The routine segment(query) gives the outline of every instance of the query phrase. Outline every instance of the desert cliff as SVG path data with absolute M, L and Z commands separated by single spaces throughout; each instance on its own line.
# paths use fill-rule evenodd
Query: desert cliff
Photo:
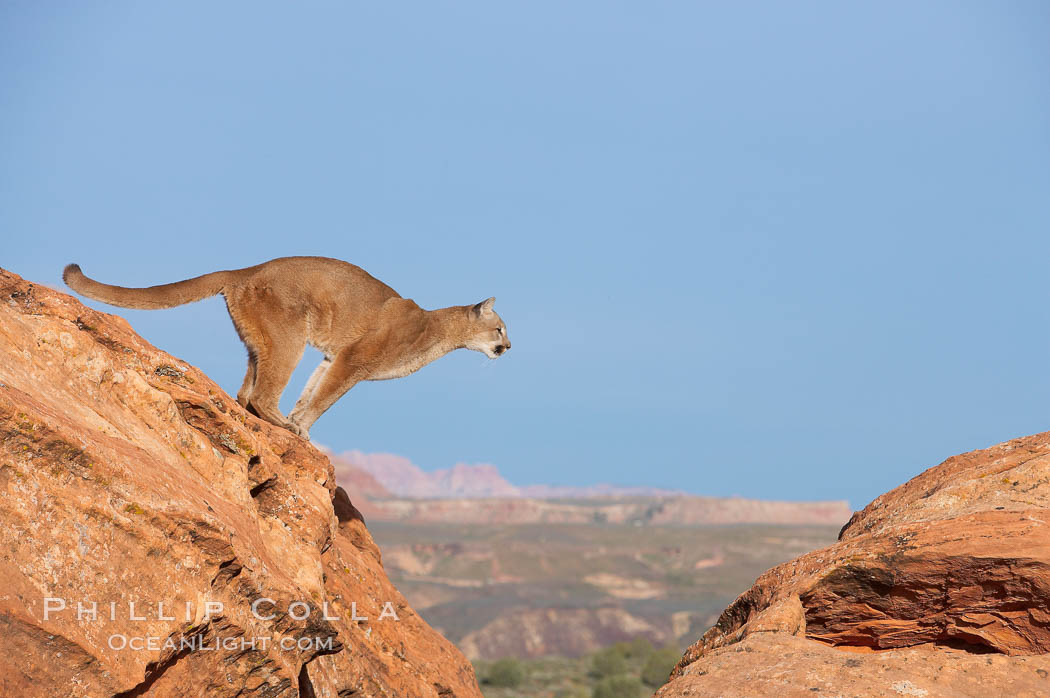
M 91 310 L 73 298 L 0 269 L 0 524 L 4 528 L 0 573 L 0 696 L 478 696 L 473 669 L 460 652 L 415 614 L 385 575 L 378 550 L 346 491 L 336 487 L 330 460 L 305 441 L 250 415 L 200 371 L 146 343 L 121 318 Z
M 835 544 L 773 568 L 759 578 L 686 653 L 658 698 L 685 696 L 925 696 L 1050 696 L 1050 435 L 1050 431 L 951 458 L 877 499 L 850 519 Z

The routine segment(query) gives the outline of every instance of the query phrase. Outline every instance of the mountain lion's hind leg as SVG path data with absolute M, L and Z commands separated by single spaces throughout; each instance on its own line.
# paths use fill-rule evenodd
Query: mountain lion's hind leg
M 254 408 L 259 417 L 296 434 L 300 433 L 300 428 L 284 417 L 279 410 L 279 400 L 305 348 L 305 322 L 298 323 L 291 317 L 271 318 L 265 325 L 260 323 L 248 329 L 249 340 L 255 351 L 256 374 L 254 386 L 248 399 L 249 409 Z
M 243 407 L 248 408 L 252 391 L 253 393 L 257 372 L 257 367 L 254 352 L 249 351 L 247 372 L 241 387 L 237 394 L 237 402 Z

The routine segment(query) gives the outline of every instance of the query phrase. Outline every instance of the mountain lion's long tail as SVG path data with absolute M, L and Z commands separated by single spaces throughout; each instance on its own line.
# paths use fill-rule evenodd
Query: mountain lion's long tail
M 234 281 L 239 273 L 235 271 L 219 271 L 182 281 L 145 288 L 129 288 L 100 283 L 85 276 L 77 264 L 69 264 L 63 271 L 63 280 L 71 288 L 86 297 L 120 307 L 140 309 L 157 309 L 173 307 L 200 300 L 220 293 L 228 283 Z

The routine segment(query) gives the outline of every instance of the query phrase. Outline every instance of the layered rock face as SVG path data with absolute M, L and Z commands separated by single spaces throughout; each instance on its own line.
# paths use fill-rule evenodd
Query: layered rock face
M 879 498 L 852 517 L 833 546 L 804 555 L 765 573 L 723 613 L 717 624 L 692 646 L 657 696 L 895 696 L 1050 696 L 1050 431 L 951 458 Z
M 0 696 L 479 696 L 471 664 L 408 606 L 384 574 L 379 552 L 346 492 L 336 487 L 329 459 L 301 439 L 248 414 L 202 373 L 146 343 L 121 318 L 97 312 L 69 297 L 0 270 L 0 582 Z

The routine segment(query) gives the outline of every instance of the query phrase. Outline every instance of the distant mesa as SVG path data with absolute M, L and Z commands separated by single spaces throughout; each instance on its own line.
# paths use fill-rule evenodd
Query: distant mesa
M 601 638 L 600 647 L 641 637 L 658 644 L 666 639 L 667 632 L 652 621 L 632 614 L 622 608 L 611 606 L 596 609 L 564 608 L 524 609 L 500 616 L 481 628 L 463 637 L 458 644 L 468 658 L 512 656 L 521 657 L 539 657 L 552 655 L 578 656 L 594 650 L 594 638 Z
M 380 521 L 525 524 L 530 523 L 600 523 L 646 525 L 696 525 L 749 523 L 805 524 L 842 526 L 853 512 L 845 501 L 798 502 L 757 500 L 738 497 L 702 497 L 675 490 L 602 484 L 585 487 L 570 487 L 543 485 L 516 486 L 504 479 L 495 466 L 458 464 L 450 468 L 427 472 L 399 454 L 350 452 L 331 456 L 337 479 L 352 494 L 369 499 L 358 506 L 368 519 Z
M 523 497 L 520 490 L 502 477 L 495 466 L 484 464 L 475 465 L 457 464 L 450 468 L 426 472 L 402 456 L 386 453 L 374 453 L 366 454 L 359 451 L 349 451 L 332 457 L 338 475 L 359 470 L 368 474 L 395 497 L 426 498 Z
M 370 475 L 395 497 L 412 498 L 479 498 L 502 497 L 527 498 L 580 498 L 610 496 L 685 496 L 684 491 L 645 487 L 628 487 L 604 484 L 581 487 L 542 485 L 514 486 L 503 477 L 496 466 L 489 464 L 470 465 L 459 463 L 449 468 L 427 472 L 403 456 L 387 453 L 368 453 L 354 450 L 332 455 L 338 473 L 345 473 L 349 479 L 355 469 Z

